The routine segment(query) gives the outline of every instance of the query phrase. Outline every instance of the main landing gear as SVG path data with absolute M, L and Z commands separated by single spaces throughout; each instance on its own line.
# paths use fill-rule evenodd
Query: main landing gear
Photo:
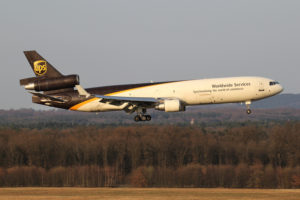
M 146 109 L 142 108 L 138 108 L 137 113 L 138 114 L 134 117 L 134 121 L 138 122 L 141 121 L 149 121 L 151 120 L 151 116 L 149 115 L 145 115 L 146 111 Z
M 150 121 L 151 120 L 151 116 L 149 115 L 143 115 L 139 116 L 141 115 L 136 115 L 134 118 L 134 119 L 136 122 L 143 121 Z
M 247 110 L 246 109 L 247 114 L 251 114 L 252 112 L 250 108 L 251 101 L 246 101 L 245 104 L 246 104 Z

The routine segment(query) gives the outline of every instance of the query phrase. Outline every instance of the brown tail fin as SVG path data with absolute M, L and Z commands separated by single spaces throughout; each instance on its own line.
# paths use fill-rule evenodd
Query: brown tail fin
M 46 60 L 35 51 L 24 51 L 24 53 L 27 59 L 30 64 L 32 69 L 37 77 L 59 77 L 64 76 L 57 70 Z

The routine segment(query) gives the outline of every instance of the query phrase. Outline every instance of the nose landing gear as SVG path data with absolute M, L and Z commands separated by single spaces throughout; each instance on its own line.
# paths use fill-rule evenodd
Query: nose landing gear
M 247 108 L 246 112 L 248 113 L 246 114 L 251 114 L 252 112 L 250 108 L 251 102 L 252 101 L 246 101 L 245 103 Z

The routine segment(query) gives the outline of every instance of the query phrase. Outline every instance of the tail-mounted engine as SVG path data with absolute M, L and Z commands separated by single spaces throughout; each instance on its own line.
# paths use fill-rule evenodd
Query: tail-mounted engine
M 181 100 L 175 99 L 167 99 L 162 103 L 158 104 L 155 108 L 157 110 L 159 110 L 167 112 L 174 112 L 185 111 L 185 106 L 179 101 Z
M 20 80 L 20 84 L 24 86 L 26 90 L 44 91 L 48 91 L 60 89 L 72 88 L 76 86 L 74 85 L 79 85 L 79 76 L 77 75 L 67 75 L 69 76 L 56 77 L 52 78 L 42 77 L 37 77 L 24 79 Z

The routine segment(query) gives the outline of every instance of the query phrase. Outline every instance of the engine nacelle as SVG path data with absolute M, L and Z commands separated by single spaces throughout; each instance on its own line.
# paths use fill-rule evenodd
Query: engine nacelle
M 76 85 L 79 85 L 79 76 L 77 75 L 67 75 L 69 76 L 57 77 L 53 78 L 37 79 L 33 80 L 33 82 L 29 83 L 24 86 L 27 90 L 43 91 L 47 91 L 59 89 L 72 88 Z
M 185 111 L 185 106 L 179 101 L 181 100 L 175 99 L 165 99 L 163 103 L 159 104 L 155 107 L 155 109 L 167 112 L 174 112 Z

